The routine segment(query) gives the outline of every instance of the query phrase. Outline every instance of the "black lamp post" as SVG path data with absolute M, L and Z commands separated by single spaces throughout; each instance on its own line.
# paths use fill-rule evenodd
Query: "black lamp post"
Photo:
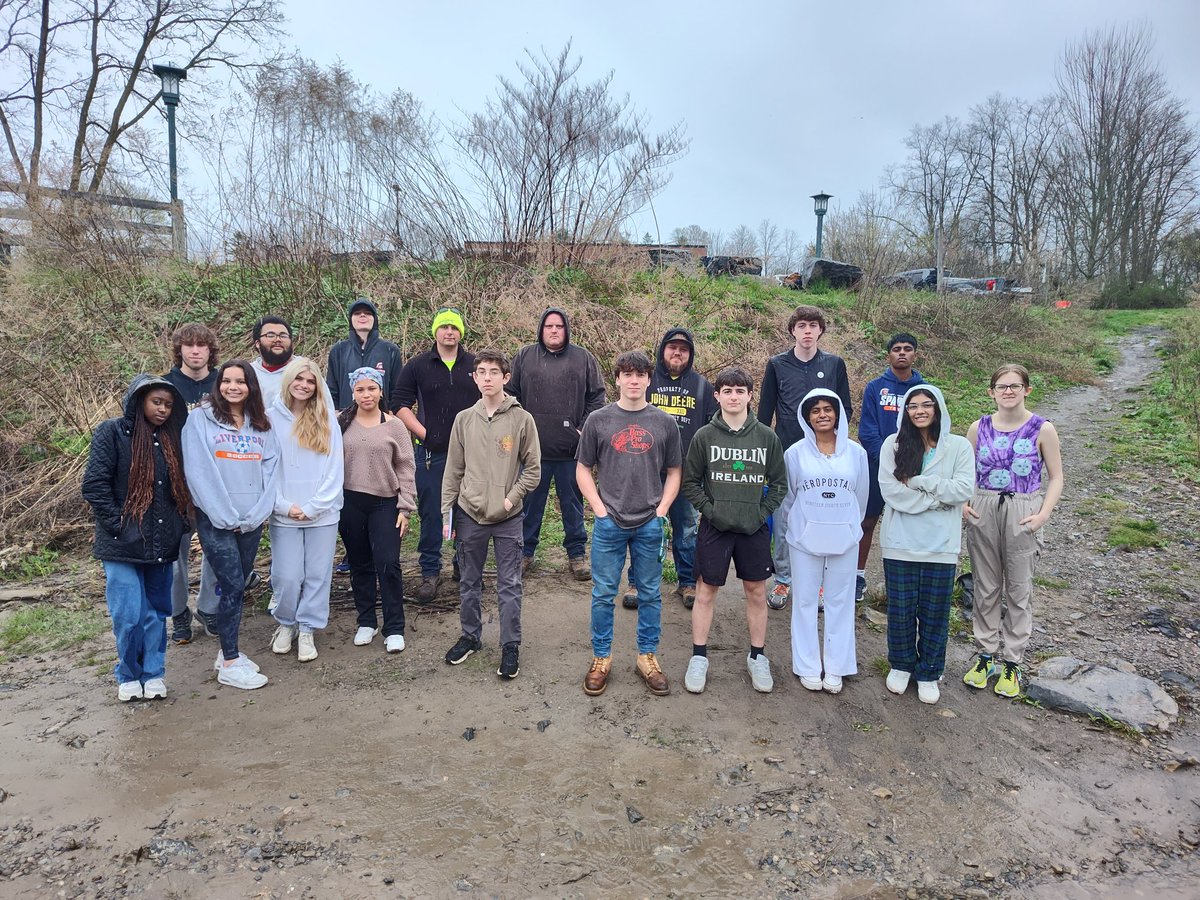
M 823 218 L 828 208 L 828 202 L 832 195 L 821 192 L 812 196 L 814 203 L 814 207 L 817 218 L 817 232 L 815 248 L 815 257 L 821 259 L 822 247 Z
M 179 85 L 181 81 L 186 80 L 186 69 L 170 65 L 156 64 L 152 68 L 153 73 L 159 76 L 162 82 L 161 95 L 167 111 L 169 152 L 170 197 L 172 202 L 178 201 L 177 180 L 177 168 L 175 110 L 180 101 Z

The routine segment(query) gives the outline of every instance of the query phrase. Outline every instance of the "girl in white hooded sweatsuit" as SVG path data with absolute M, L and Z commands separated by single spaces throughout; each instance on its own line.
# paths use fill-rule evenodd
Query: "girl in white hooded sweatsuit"
M 793 671 L 806 689 L 839 693 L 843 676 L 857 674 L 854 622 L 855 608 L 854 598 L 858 543 L 862 535 L 861 524 L 868 497 L 869 479 L 867 455 L 863 448 L 848 437 L 848 422 L 839 396 L 833 392 L 819 387 L 809 392 L 800 404 L 799 424 L 805 436 L 784 453 L 789 487 L 779 513 L 787 520 L 786 535 L 790 550 L 793 592 L 791 631 Z M 836 409 L 835 443 L 832 455 L 821 452 L 810 419 L 817 400 L 827 400 Z M 818 633 L 818 597 L 823 585 L 825 630 L 823 653 Z

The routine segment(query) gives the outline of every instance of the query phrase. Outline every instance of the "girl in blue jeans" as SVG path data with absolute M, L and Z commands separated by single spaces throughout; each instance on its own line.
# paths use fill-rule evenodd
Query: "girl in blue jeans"
M 246 579 L 252 569 L 263 526 L 274 509 L 278 486 L 278 445 L 264 408 L 262 394 L 252 365 L 244 360 L 232 360 L 219 367 L 213 393 L 189 414 L 182 438 L 187 480 L 196 508 L 196 528 L 205 556 L 216 575 L 219 598 L 217 625 L 221 647 L 214 665 L 219 683 L 242 689 L 256 689 L 268 683 L 256 664 L 239 650 L 238 642 Z
M 186 416 L 186 405 L 180 392 L 164 378 L 138 374 L 125 393 L 122 416 L 105 420 L 94 431 L 81 491 L 95 514 L 94 556 L 103 562 L 106 579 L 106 595 L 118 656 L 116 668 L 119 701 L 165 698 L 166 617 L 171 613 L 172 566 L 178 555 L 182 535 L 188 530 L 193 504 L 184 475 L 180 436 Z

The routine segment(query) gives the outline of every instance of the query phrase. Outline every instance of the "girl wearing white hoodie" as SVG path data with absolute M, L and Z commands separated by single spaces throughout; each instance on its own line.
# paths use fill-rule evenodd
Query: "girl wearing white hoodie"
M 275 654 L 288 654 L 298 636 L 298 659 L 303 663 L 317 658 L 313 631 L 325 628 L 328 622 L 332 570 L 343 491 L 344 466 L 341 434 L 318 367 L 310 359 L 295 359 L 283 371 L 280 394 L 267 412 L 280 446 L 280 481 L 271 523 L 272 551 L 271 576 L 274 593 L 272 613 L 278 624 L 271 644 Z
M 186 480 L 196 508 L 196 526 L 205 557 L 216 575 L 219 600 L 217 623 L 221 647 L 214 665 L 220 683 L 243 689 L 256 689 L 268 683 L 258 666 L 239 650 L 238 641 L 246 579 L 252 569 L 263 527 L 275 507 L 278 472 L 278 445 L 266 414 L 255 370 L 246 360 L 231 360 L 218 368 L 214 391 L 190 413 L 183 431 L 182 447 Z
M 962 507 L 972 494 L 974 483 L 973 450 L 965 438 L 950 433 L 951 424 L 942 393 L 933 385 L 923 384 L 908 389 L 900 406 L 898 433 L 885 439 L 880 453 L 879 484 L 885 503 L 881 540 L 888 599 L 888 652 L 891 669 L 886 682 L 887 690 L 901 695 L 915 673 L 921 702 L 935 704 L 940 696 L 938 682 L 943 673 L 954 579 L 961 546 Z
M 869 477 L 866 451 L 848 437 L 848 421 L 837 393 L 819 387 L 810 391 L 801 402 L 799 420 L 804 437 L 784 453 L 789 489 L 779 512 L 787 522 L 793 590 L 791 629 L 793 671 L 807 690 L 840 693 L 844 676 L 857 674 L 854 622 L 855 606 L 854 599 L 858 543 L 862 535 L 861 522 L 868 497 Z M 818 631 L 818 599 L 823 586 L 825 631 L 823 653 Z

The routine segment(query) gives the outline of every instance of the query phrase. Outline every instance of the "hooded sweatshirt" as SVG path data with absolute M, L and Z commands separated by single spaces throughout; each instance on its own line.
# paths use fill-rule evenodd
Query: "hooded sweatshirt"
M 338 342 L 330 349 L 327 365 L 326 382 L 337 410 L 348 409 L 353 399 L 353 390 L 348 380 L 349 374 L 359 368 L 370 367 L 379 370 L 383 375 L 384 390 L 389 410 L 399 409 L 399 389 L 402 366 L 401 354 L 396 345 L 381 338 L 379 334 L 379 315 L 375 304 L 364 298 L 358 298 L 350 303 L 347 309 L 349 336 Z M 352 311 L 358 307 L 367 307 L 375 320 L 365 341 L 361 341 L 349 321 Z
M 279 448 L 279 475 L 277 496 L 271 522 L 272 527 L 311 527 L 337 524 L 343 503 L 343 487 L 344 465 L 341 430 L 333 412 L 329 410 L 330 453 L 321 454 L 301 446 L 293 433 L 295 416 L 280 396 L 267 411 Z M 298 521 L 287 516 L 293 504 L 298 505 L 307 517 L 308 521 Z
M 588 415 L 605 404 L 605 387 L 599 364 L 594 356 L 584 348 L 571 344 L 569 319 L 563 309 L 551 307 L 544 311 L 539 322 L 537 342 L 519 350 L 512 361 L 512 376 L 507 389 L 533 417 L 537 426 L 542 455 L 545 460 L 566 460 L 575 458 L 581 428 Z M 547 316 L 557 313 L 563 318 L 566 339 L 563 347 L 556 351 L 549 350 L 542 340 L 542 328 Z
M 919 371 L 913 369 L 909 379 L 900 381 L 889 366 L 881 376 L 869 382 L 864 389 L 858 429 L 859 441 L 868 454 L 869 460 L 876 465 L 884 439 L 897 431 L 901 406 L 900 401 L 908 389 L 925 382 Z
M 857 548 L 862 535 L 861 522 L 869 491 L 869 474 L 867 454 L 861 445 L 849 439 L 848 417 L 837 394 L 830 390 L 819 388 L 811 391 L 801 400 L 800 409 L 811 399 L 824 398 L 833 404 L 838 413 L 833 454 L 828 457 L 818 449 L 812 425 L 801 414 L 797 420 L 805 438 L 790 446 L 785 454 L 788 490 L 780 512 L 787 522 L 786 537 L 789 545 L 803 552 L 816 556 L 839 556 Z
M 450 436 L 441 498 L 442 516 L 446 521 L 455 505 L 479 524 L 498 524 L 521 514 L 524 497 L 538 486 L 540 479 L 540 447 L 537 429 L 533 418 L 513 396 L 505 396 L 496 412 L 489 418 L 482 399 L 455 417 Z M 512 510 L 504 509 L 504 499 L 511 501 Z
M 683 470 L 681 492 L 713 527 L 721 531 L 752 534 L 758 531 L 783 500 L 786 489 L 786 474 L 782 447 L 776 434 L 747 410 L 747 420 L 738 431 L 731 430 L 719 410 L 695 435 L 688 450 Z
M 683 328 L 674 328 L 665 333 L 658 347 L 657 363 L 645 396 L 649 402 L 673 417 L 679 426 L 683 454 L 687 454 L 692 438 L 701 427 L 709 422 L 719 410 L 713 385 L 702 375 L 694 370 L 695 356 L 695 344 L 691 332 Z M 684 341 L 690 349 L 689 360 L 683 372 L 677 377 L 671 375 L 665 361 L 665 347 L 669 341 Z
M 133 379 L 123 398 L 123 415 L 105 420 L 94 431 L 82 485 L 82 494 L 93 510 L 96 522 L 93 555 L 101 560 L 134 564 L 159 564 L 172 562 L 177 558 L 181 539 L 190 526 L 178 510 L 160 437 L 164 432 L 172 431 L 178 439 L 187 417 L 186 405 L 180 391 L 165 378 L 142 374 Z M 152 501 L 140 522 L 128 521 L 123 512 L 132 460 L 131 441 L 137 417 L 143 415 L 142 406 L 146 393 L 155 388 L 170 390 L 175 400 L 168 422 L 153 431 L 154 478 L 155 484 Z
M 241 428 L 217 421 L 210 402 L 204 402 L 190 413 L 183 431 L 183 448 L 186 477 L 195 505 L 205 513 L 217 529 L 250 531 L 264 524 L 275 508 L 279 478 L 279 448 L 274 431 L 259 432 L 245 416 Z
M 928 391 L 935 399 L 940 410 L 941 424 L 937 448 L 925 460 L 920 474 L 909 478 L 906 484 L 898 481 L 894 476 L 897 435 L 886 437 L 881 449 L 878 475 L 881 493 L 885 502 L 881 535 L 883 558 L 919 562 L 956 564 L 961 549 L 962 505 L 971 498 L 974 486 L 974 453 L 966 438 L 950 433 L 951 423 L 942 393 L 933 385 L 923 384 L 908 389 L 902 399 L 897 419 L 901 423 L 909 397 L 915 391 Z

